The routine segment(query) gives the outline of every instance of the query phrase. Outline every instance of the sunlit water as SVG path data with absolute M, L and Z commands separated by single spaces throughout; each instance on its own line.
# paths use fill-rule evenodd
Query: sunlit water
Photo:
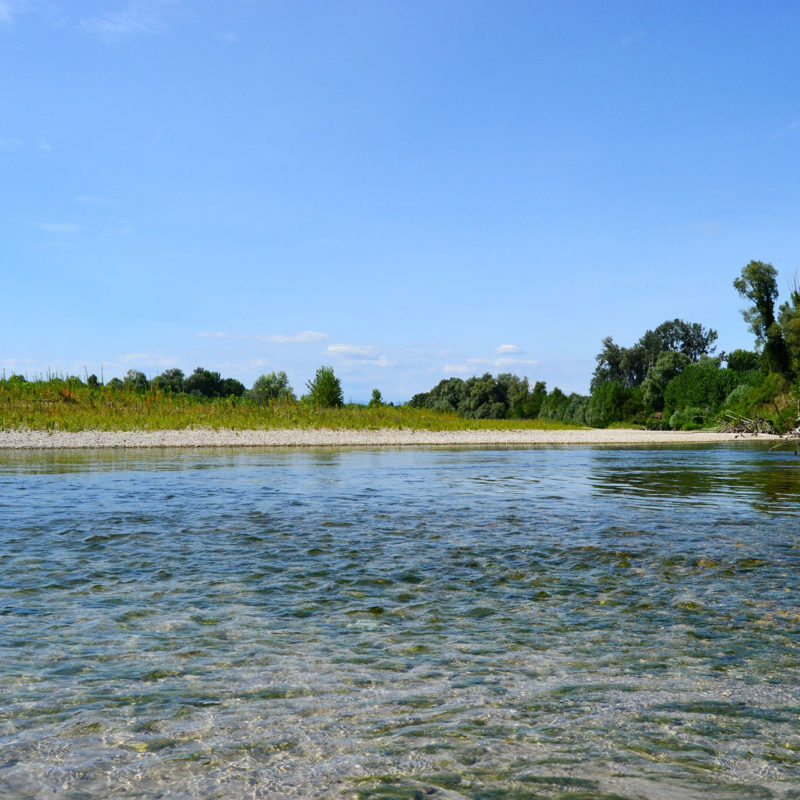
M 225 450 L 0 453 L 0 795 L 4 798 L 484 798 L 800 798 L 800 456 L 741 446 L 703 449 Z

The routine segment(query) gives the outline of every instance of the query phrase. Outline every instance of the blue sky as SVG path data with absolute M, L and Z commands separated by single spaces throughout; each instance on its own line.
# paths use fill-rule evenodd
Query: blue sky
M 720 348 L 753 347 L 731 281 L 751 258 L 775 264 L 784 296 L 800 259 L 800 6 L 793 2 L 557 2 L 324 0 L 0 0 L 0 219 L 2 286 L 0 369 L 10 372 L 123 375 L 131 367 L 153 375 L 175 365 L 190 373 L 198 364 L 249 384 L 261 373 L 284 369 L 299 392 L 320 364 L 332 364 L 349 399 L 365 401 L 376 386 L 388 400 L 402 401 L 449 376 L 509 371 L 568 390 L 586 391 L 603 336 L 629 346 L 646 330 L 676 316 L 718 329 Z

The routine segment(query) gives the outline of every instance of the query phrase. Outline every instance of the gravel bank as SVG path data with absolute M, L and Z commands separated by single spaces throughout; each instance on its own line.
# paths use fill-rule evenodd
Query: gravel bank
M 697 432 L 627 430 L 563 430 L 551 431 L 529 430 L 426 431 L 405 429 L 353 430 L 318 429 L 314 430 L 295 429 L 238 431 L 234 430 L 192 429 L 156 431 L 92 431 L 70 432 L 26 431 L 0 431 L 0 449 L 26 449 L 212 447 L 402 446 L 507 445 L 619 445 L 719 443 L 733 441 L 773 440 L 777 437 L 763 435 L 743 437 L 738 435 L 703 431 Z

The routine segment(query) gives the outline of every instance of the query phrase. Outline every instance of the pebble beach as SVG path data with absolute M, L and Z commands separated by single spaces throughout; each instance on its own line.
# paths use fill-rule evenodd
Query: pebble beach
M 185 429 L 146 431 L 54 431 L 0 430 L 0 449 L 166 448 L 171 447 L 358 447 L 544 445 L 686 445 L 740 441 L 772 441 L 779 437 L 764 435 L 747 435 L 706 431 L 652 431 L 631 429 L 507 430 L 434 431 L 403 429 L 356 430 L 346 429 L 275 429 L 253 430 L 211 429 Z

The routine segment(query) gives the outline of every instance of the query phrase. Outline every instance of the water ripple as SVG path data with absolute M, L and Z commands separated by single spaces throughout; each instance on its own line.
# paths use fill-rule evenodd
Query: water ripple
M 800 796 L 800 535 L 800 462 L 794 456 L 745 447 L 693 449 L 558 448 L 461 450 L 153 451 L 3 454 L 0 458 L 0 632 L 4 658 L 0 662 L 0 790 L 4 797 L 228 798 L 232 797 L 481 798 L 788 798 Z

